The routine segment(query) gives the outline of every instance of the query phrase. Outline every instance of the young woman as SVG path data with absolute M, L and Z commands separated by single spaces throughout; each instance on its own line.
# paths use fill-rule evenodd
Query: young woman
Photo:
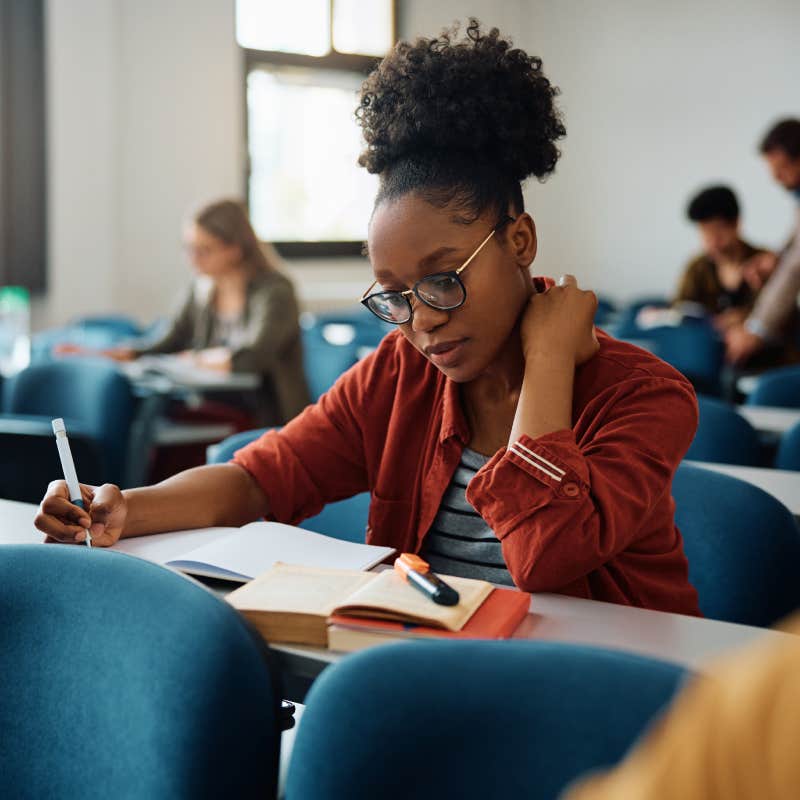
M 239 525 L 263 514 L 292 524 L 318 512 L 325 503 L 367 490 L 373 493 L 366 540 L 424 554 L 436 570 L 512 583 L 527 591 L 547 591 L 690 614 L 699 614 L 673 512 L 670 481 L 697 427 L 696 403 L 689 382 L 662 361 L 593 329 L 596 299 L 567 274 L 555 285 L 530 277 L 538 241 L 532 217 L 525 212 L 520 184 L 531 173 L 541 179 L 553 170 L 559 154 L 554 143 L 566 133 L 553 102 L 557 92 L 542 73 L 540 60 L 512 47 L 494 30 L 484 34 L 473 20 L 462 42 L 452 34 L 398 44 L 364 84 L 358 115 L 367 144 L 360 163 L 382 177 L 367 241 L 375 279 L 362 300 L 373 313 L 398 325 L 373 355 L 343 375 L 330 391 L 279 432 L 271 432 L 238 453 L 232 464 L 193 469 L 154 487 L 121 492 L 115 487 L 85 488 L 89 517 L 70 505 L 62 482 L 51 484 L 36 523 L 52 540 L 83 541 L 81 526 L 91 524 L 96 543 L 111 544 L 123 536 L 209 525 Z
M 236 402 L 249 412 L 257 425 L 276 425 L 291 419 L 310 401 L 304 375 L 297 302 L 292 284 L 280 270 L 280 259 L 273 247 L 259 242 L 243 206 L 234 200 L 221 200 L 197 211 L 184 231 L 184 246 L 197 275 L 161 337 L 149 346 L 137 348 L 113 348 L 103 354 L 124 362 L 143 355 L 178 353 L 200 366 L 225 372 L 248 372 L 262 375 L 262 389 L 254 396 L 249 394 L 238 399 L 227 393 L 219 398 L 224 403 Z

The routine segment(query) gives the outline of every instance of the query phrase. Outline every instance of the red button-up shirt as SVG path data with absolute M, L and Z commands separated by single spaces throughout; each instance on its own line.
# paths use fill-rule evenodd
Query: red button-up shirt
M 691 443 L 697 424 L 697 405 L 691 384 L 674 369 L 644 351 L 599 332 L 600 353 L 576 370 L 571 428 L 532 438 L 525 436 L 495 454 L 468 485 L 467 498 L 500 539 L 507 568 L 518 587 L 528 592 L 546 591 L 680 613 L 699 614 L 697 595 L 689 580 L 681 536 L 675 525 L 671 483 L 674 471 Z M 470 436 L 457 384 L 449 380 L 397 331 L 387 335 L 376 351 L 345 373 L 327 393 L 279 431 L 269 432 L 236 454 L 234 460 L 253 475 L 266 495 L 273 518 L 293 524 L 319 512 L 326 503 L 366 491 L 372 492 L 366 542 L 394 547 L 401 552 L 418 552 Z

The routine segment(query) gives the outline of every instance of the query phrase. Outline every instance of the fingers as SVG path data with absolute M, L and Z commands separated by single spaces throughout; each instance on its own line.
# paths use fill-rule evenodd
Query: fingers
M 563 287 L 572 286 L 577 288 L 578 284 L 577 280 L 575 276 L 570 274 L 564 274 L 557 280 L 557 285 Z

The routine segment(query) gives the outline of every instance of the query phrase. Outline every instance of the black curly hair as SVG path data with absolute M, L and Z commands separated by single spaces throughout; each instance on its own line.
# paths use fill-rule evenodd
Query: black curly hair
M 400 41 L 363 83 L 356 115 L 367 145 L 358 163 L 381 178 L 376 204 L 415 191 L 436 207 L 455 206 L 459 220 L 468 223 L 490 209 L 504 215 L 510 206 L 518 213 L 524 211 L 521 184 L 531 174 L 542 180 L 553 171 L 560 153 L 554 142 L 567 134 L 554 100 L 560 91 L 543 75 L 541 59 L 516 48 L 494 28 L 483 34 L 479 21 L 471 17 L 463 40 L 458 41 L 458 26 L 445 30 L 437 38 Z

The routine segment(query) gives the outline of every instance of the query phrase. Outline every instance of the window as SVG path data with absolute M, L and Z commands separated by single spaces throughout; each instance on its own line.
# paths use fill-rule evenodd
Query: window
M 245 54 L 248 155 L 248 202 L 254 227 L 262 239 L 274 242 L 285 256 L 359 255 L 377 186 L 377 178 L 356 164 L 362 138 L 354 116 L 359 88 L 367 75 L 395 40 L 395 0 L 240 0 L 236 1 L 236 37 Z

